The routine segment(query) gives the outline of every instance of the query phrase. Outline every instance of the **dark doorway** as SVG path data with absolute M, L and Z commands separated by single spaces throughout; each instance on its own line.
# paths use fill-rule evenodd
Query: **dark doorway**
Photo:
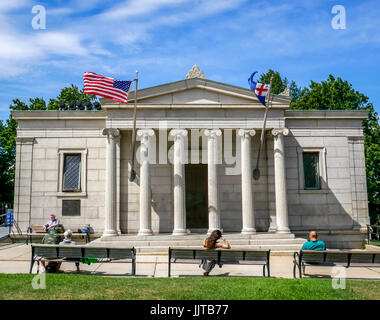
M 203 229 L 208 228 L 208 189 L 207 178 L 208 174 L 207 169 L 207 165 L 203 164 L 195 165 L 190 164 L 185 166 L 185 172 L 186 194 L 186 222 L 187 228 L 192 229 Z

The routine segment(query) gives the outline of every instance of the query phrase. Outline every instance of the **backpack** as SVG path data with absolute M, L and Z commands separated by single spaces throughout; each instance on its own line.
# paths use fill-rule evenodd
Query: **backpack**
M 42 242 L 44 244 L 58 244 L 62 241 L 62 237 L 55 233 L 49 233 L 43 237 Z
M 58 262 L 55 261 L 51 261 L 47 264 L 46 269 L 46 273 L 57 273 L 58 267 Z

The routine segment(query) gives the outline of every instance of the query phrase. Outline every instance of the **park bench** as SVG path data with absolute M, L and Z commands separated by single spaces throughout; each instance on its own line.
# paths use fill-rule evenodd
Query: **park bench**
M 168 277 L 171 277 L 171 263 L 195 263 L 199 264 L 201 259 L 215 260 L 217 265 L 221 268 L 223 264 L 258 265 L 263 265 L 263 275 L 265 278 L 265 269 L 267 269 L 267 276 L 270 277 L 270 250 L 236 249 L 223 249 L 219 248 L 208 250 L 201 247 L 169 247 L 168 252 Z
M 380 267 L 380 251 L 371 251 L 341 250 L 335 249 L 337 250 L 300 250 L 300 252 L 294 252 L 294 258 L 293 275 L 296 279 L 296 270 L 298 269 L 299 276 L 302 278 L 302 274 L 305 274 L 306 266 L 342 266 L 346 268 L 353 267 Z
M 44 234 L 48 234 L 47 233 L 42 225 L 32 225 L 32 226 L 28 228 L 26 240 L 26 244 L 32 243 L 33 237 L 37 237 L 38 236 L 40 238 L 44 236 Z M 90 242 L 90 233 L 82 232 L 76 232 L 75 230 L 81 229 L 84 227 L 82 226 L 72 226 L 64 229 L 68 230 L 68 229 L 72 230 L 72 233 L 73 237 L 77 237 L 78 235 L 81 239 L 85 239 L 86 243 Z M 58 233 L 58 235 L 63 236 L 63 233 Z
M 136 264 L 136 252 L 134 247 L 123 248 L 105 247 L 99 247 L 83 245 L 57 245 L 35 244 L 31 244 L 32 251 L 31 256 L 30 273 L 32 273 L 34 262 L 37 262 L 37 273 L 39 273 L 39 265 L 40 261 L 74 262 L 79 263 L 80 259 L 89 258 L 94 258 L 101 259 L 101 262 L 109 262 L 113 259 L 126 259 L 131 260 L 132 266 L 132 276 L 135 276 Z

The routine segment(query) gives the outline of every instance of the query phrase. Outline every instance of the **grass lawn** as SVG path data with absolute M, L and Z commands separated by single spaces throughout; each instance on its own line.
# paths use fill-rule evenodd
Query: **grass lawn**
M 292 299 L 296 300 L 313 299 L 380 299 L 380 281 L 372 280 L 346 280 L 346 290 L 333 290 L 331 279 L 290 279 L 230 277 L 211 277 L 207 278 L 199 277 L 173 278 L 122 278 L 82 275 L 46 274 L 46 289 L 35 290 L 30 283 L 35 275 L 23 274 L 0 274 L 0 299 L 115 299 L 124 299 L 131 300 L 135 299 L 186 300 L 196 299 L 203 300 L 232 300 L 236 299 L 249 300 L 278 299 Z
M 380 241 L 370 241 L 370 245 L 373 245 L 380 246 Z

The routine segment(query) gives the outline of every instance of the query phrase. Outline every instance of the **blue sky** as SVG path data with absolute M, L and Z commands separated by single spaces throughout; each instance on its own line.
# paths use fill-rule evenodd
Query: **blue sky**
M 368 96 L 378 112 L 380 111 L 380 2 L 376 0 L 370 1 L 324 1 L 304 0 L 282 1 L 218 0 L 88 0 L 84 1 L 70 0 L 0 0 L 0 119 L 8 118 L 10 104 L 15 97 L 28 102 L 29 98 L 42 97 L 48 100 L 57 96 L 62 88 L 72 83 L 83 88 L 82 77 L 85 70 L 124 80 L 132 79 L 139 69 L 139 87 L 143 88 L 183 79 L 193 65 L 197 64 L 209 79 L 248 88 L 247 77 L 254 71 L 264 72 L 271 68 L 276 70 L 300 86 L 307 86 L 311 80 L 318 81 L 325 80 L 330 73 L 351 82 L 355 89 Z M 330 22 L 336 14 L 331 13 L 333 5 L 344 5 L 346 12 L 346 30 L 334 30 Z M 33 5 L 43 5 L 46 9 L 46 30 L 36 30 L 32 29 Z

